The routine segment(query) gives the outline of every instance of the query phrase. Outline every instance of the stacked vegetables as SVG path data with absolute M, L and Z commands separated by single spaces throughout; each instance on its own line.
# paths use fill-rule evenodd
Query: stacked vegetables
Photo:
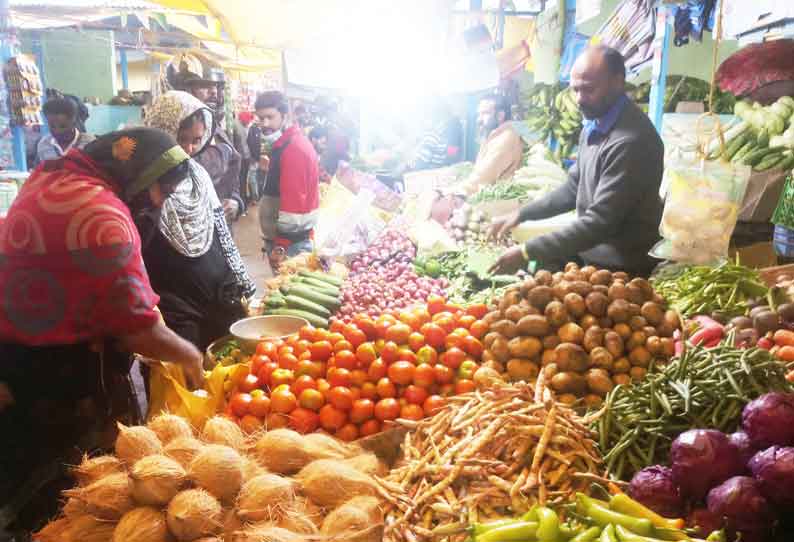
M 742 431 L 729 435 L 713 429 L 694 429 L 684 432 L 673 441 L 670 453 L 671 468 L 654 466 L 637 473 L 632 481 L 631 492 L 634 497 L 661 513 L 685 511 L 690 505 L 696 507 L 692 518 L 708 531 L 716 524 L 717 528 L 725 527 L 731 534 L 740 532 L 742 541 L 767 540 L 774 531 L 781 528 L 781 520 L 794 511 L 794 500 L 790 491 L 794 486 L 794 393 L 768 393 L 746 404 L 742 415 Z M 707 510 L 701 508 L 705 502 Z
M 489 332 L 484 339 L 486 349 L 482 359 L 489 366 L 507 374 L 511 380 L 531 380 L 537 376 L 541 368 L 561 401 L 571 404 L 582 396 L 587 406 L 598 406 L 615 385 L 626 384 L 644 378 L 651 364 L 666 361 L 674 352 L 673 332 L 680 326 L 677 314 L 666 309 L 665 302 L 644 279 L 630 279 L 626 274 L 568 264 L 564 273 L 538 272 L 518 285 L 508 287 L 495 310 L 489 313 L 484 320 L 489 326 Z
M 197 435 L 184 419 L 166 414 L 155 418 L 146 426 L 120 427 L 114 454 L 86 459 L 73 470 L 79 485 L 64 492 L 65 502 L 61 515 L 33 537 L 42 542 L 84 541 L 155 542 L 204 540 L 209 541 L 227 540 L 242 541 L 260 540 L 294 542 L 322 536 L 323 540 L 377 542 L 381 537 L 383 520 L 377 495 L 381 490 L 374 475 L 384 469 L 377 459 L 359 448 L 320 434 L 303 437 L 289 430 L 276 430 L 246 440 L 236 425 L 222 417 L 211 418 Z
M 301 270 L 275 292 L 271 293 L 265 300 L 265 314 L 296 316 L 303 318 L 315 327 L 328 328 L 328 318 L 341 307 L 341 292 L 342 280 L 332 275 L 326 273 Z
M 559 145 L 555 154 L 558 161 L 569 157 L 578 142 L 582 118 L 571 90 L 557 85 L 551 85 L 536 84 L 526 100 L 528 109 L 527 116 L 527 122 L 531 130 L 539 134 L 544 141 L 554 136 Z
M 451 218 L 447 225 L 454 239 L 459 242 L 474 243 L 483 243 L 487 241 L 488 227 L 490 220 L 485 214 L 471 207 L 471 205 L 465 203 L 453 210 Z M 506 188 L 512 185 L 504 185 Z M 493 185 L 496 186 L 504 186 L 502 185 Z

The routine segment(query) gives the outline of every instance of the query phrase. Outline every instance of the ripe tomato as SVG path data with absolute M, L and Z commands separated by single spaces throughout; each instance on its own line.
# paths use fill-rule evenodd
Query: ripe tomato
M 446 299 L 440 295 L 431 294 L 427 299 L 428 312 L 432 315 L 439 313 L 445 310 L 446 306 Z
M 484 351 L 484 346 L 480 340 L 472 336 L 466 336 L 463 341 L 463 349 L 471 356 L 476 359 L 480 359 Z
M 330 383 L 324 378 L 318 378 L 317 381 L 317 388 L 323 395 L 327 399 L 327 394 L 331 387 Z
M 347 413 L 337 409 L 330 404 L 326 404 L 319 410 L 320 424 L 326 431 L 335 432 L 344 426 L 347 422 Z
M 414 308 L 413 313 L 419 322 L 419 328 L 426 323 L 430 322 L 432 317 L 425 306 L 421 307 Z
M 263 428 L 263 420 L 259 418 L 254 415 L 249 414 L 242 417 L 239 421 L 239 425 L 243 432 L 248 435 L 255 433 L 259 431 Z
M 354 320 L 355 325 L 366 335 L 368 341 L 374 341 L 377 337 L 377 331 L 375 323 L 372 319 L 364 316 L 357 316 Z
M 439 326 L 444 330 L 446 334 L 452 333 L 457 327 L 457 323 L 454 317 L 451 313 L 444 312 L 438 314 L 433 317 L 433 323 Z
M 409 362 L 414 365 L 416 365 L 418 361 L 416 354 L 408 347 L 403 347 L 405 348 L 400 348 L 398 355 L 398 361 L 405 361 Z
M 260 395 L 252 396 L 252 400 L 249 406 L 249 413 L 260 418 L 265 418 L 269 414 L 270 410 L 271 402 L 269 397 L 263 394 Z
M 298 357 L 298 364 L 302 361 L 307 360 L 311 361 L 311 352 L 307 351 L 302 352 Z
M 285 353 L 279 356 L 279 366 L 284 369 L 295 370 L 299 361 L 297 357 L 291 352 L 289 353 Z
M 408 344 L 412 351 L 417 352 L 425 345 L 425 338 L 421 333 L 417 332 L 413 332 L 409 335 Z
M 437 349 L 442 348 L 444 345 L 447 333 L 438 324 L 430 322 L 423 325 L 420 332 L 424 335 L 426 343 L 430 346 Z
M 381 431 L 381 424 L 378 420 L 373 418 L 364 422 L 359 429 L 360 436 L 364 437 L 376 434 Z
M 272 359 L 276 356 L 277 352 L 277 348 L 272 341 L 264 341 L 257 344 L 256 351 L 256 355 L 264 355 L 269 357 Z
M 449 383 L 451 384 L 446 384 L 442 385 L 439 389 L 439 394 L 443 396 L 443 397 L 447 397 L 455 394 L 455 384 Z
M 294 354 L 294 348 L 291 346 L 285 345 L 283 345 L 278 348 L 278 352 L 276 358 L 279 362 L 280 364 L 280 360 L 281 356 L 288 354 Z
M 296 343 L 294 347 L 295 351 L 299 358 L 309 351 L 309 348 L 312 343 L 309 341 L 301 339 Z
M 480 320 L 474 322 L 469 329 L 470 335 L 478 339 L 482 339 L 488 331 L 489 327 L 484 321 Z
M 425 388 L 411 384 L 405 388 L 403 395 L 407 402 L 411 404 L 422 405 L 429 395 L 428 391 Z
M 381 421 L 394 420 L 400 415 L 400 404 L 396 399 L 390 398 L 384 398 L 377 402 L 374 408 L 374 414 L 377 419 Z
M 271 412 L 265 420 L 265 428 L 268 430 L 283 428 L 287 427 L 289 424 L 289 418 L 284 414 L 273 412 Z
M 378 397 L 377 388 L 375 384 L 371 382 L 365 382 L 361 387 L 360 395 L 362 399 L 368 399 L 373 400 Z
M 308 375 L 304 375 L 297 378 L 291 386 L 291 389 L 296 396 L 300 397 L 301 393 L 306 389 L 317 389 L 317 384 L 314 378 Z
M 472 324 L 478 320 L 474 316 L 466 314 L 458 318 L 458 326 L 465 329 L 469 330 Z
M 388 371 L 388 376 L 391 381 L 399 385 L 407 385 L 412 382 L 415 370 L 415 366 L 411 363 L 407 361 L 398 361 L 389 366 Z
M 461 365 L 458 370 L 458 378 L 463 379 L 472 380 L 474 374 L 478 368 L 477 363 L 472 360 L 465 360 Z
M 375 404 L 372 400 L 364 398 L 356 400 L 353 404 L 349 414 L 351 422 L 358 424 L 370 419 L 374 416 L 374 408 Z
M 258 377 L 254 374 L 248 374 L 240 383 L 238 387 L 241 392 L 248 393 L 252 392 L 260 387 L 260 383 Z
M 293 371 L 284 368 L 280 368 L 273 371 L 270 376 L 270 384 L 271 390 L 283 384 L 290 385 L 294 382 L 294 375 Z
M 422 323 L 417 316 L 412 313 L 408 312 L 401 312 L 399 315 L 399 321 L 409 326 L 412 330 L 416 331 L 420 328 Z
M 367 371 L 368 379 L 372 382 L 376 382 L 387 375 L 388 366 L 386 362 L 381 358 L 374 361 L 370 365 Z
M 293 393 L 287 388 L 279 388 L 271 391 L 271 409 L 273 412 L 287 414 L 289 413 L 297 407 L 297 399 Z
M 331 387 L 342 386 L 347 387 L 351 385 L 351 380 L 350 371 L 346 369 L 342 368 L 333 368 L 328 370 L 327 379 Z
M 474 316 L 477 320 L 481 320 L 489 311 L 487 304 L 483 303 L 469 305 L 465 310 L 465 314 L 468 315 Z
M 409 337 L 412 331 L 411 327 L 401 322 L 400 323 L 396 323 L 389 327 L 386 332 L 385 340 L 394 342 L 398 345 L 404 345 L 408 343 Z
M 305 376 L 309 376 L 313 378 L 316 378 L 315 374 L 316 364 L 309 359 L 299 360 L 294 373 L 298 377 Z
M 352 352 L 348 350 L 344 350 L 336 353 L 334 357 L 334 363 L 335 367 L 351 370 L 355 369 L 357 365 L 357 360 L 356 355 Z
M 335 347 L 338 342 L 345 340 L 344 336 L 341 332 L 333 331 L 328 334 L 326 341 L 327 340 Z
M 417 421 L 423 419 L 425 415 L 423 408 L 419 405 L 415 404 L 407 404 L 401 408 L 399 417 L 403 419 L 415 420 Z
M 356 369 L 351 372 L 350 376 L 351 382 L 351 386 L 361 388 L 368 380 L 368 373 L 361 369 Z
M 475 391 L 476 387 L 475 383 L 471 380 L 466 379 L 462 379 L 457 381 L 455 385 L 455 394 L 458 395 Z
M 336 333 L 341 333 L 344 328 L 345 324 L 342 320 L 338 319 L 339 318 L 331 317 L 329 324 L 329 331 Z
M 426 416 L 433 416 L 446 406 L 446 400 L 442 397 L 438 395 L 431 395 L 424 401 L 423 405 L 423 409 Z
M 359 435 L 359 430 L 357 426 L 351 423 L 348 423 L 341 428 L 335 433 L 335 437 L 343 441 L 351 442 L 357 439 Z
M 334 344 L 334 352 L 337 353 L 341 351 L 347 350 L 352 352 L 353 347 L 351 343 L 344 339 L 339 341 Z
M 434 371 L 435 381 L 440 384 L 449 384 L 453 382 L 455 375 L 454 370 L 442 364 L 436 364 L 433 368 Z
M 309 349 L 312 354 L 312 361 L 327 361 L 330 357 L 333 352 L 333 346 L 330 342 L 325 340 L 315 342 L 310 345 Z
M 360 366 L 364 368 L 368 367 L 377 357 L 377 356 L 373 342 L 365 342 L 358 346 L 355 355 L 358 361 Z
M 465 337 L 454 332 L 445 337 L 445 349 L 448 350 L 454 347 L 462 349 L 464 344 Z
M 300 433 L 305 434 L 316 431 L 320 424 L 320 419 L 317 413 L 309 409 L 298 407 L 291 412 L 289 424 L 291 428 Z
M 378 339 L 385 339 L 388 329 L 391 325 L 395 323 L 395 319 L 385 316 L 381 316 L 376 322 L 375 327 Z
M 395 398 L 397 395 L 397 390 L 395 385 L 387 378 L 382 378 L 377 382 L 376 389 L 377 393 L 380 398 Z
M 425 345 L 417 351 L 417 364 L 426 364 L 435 365 L 437 361 L 438 355 L 435 349 L 431 346 Z
M 398 345 L 394 342 L 390 341 L 384 343 L 383 347 L 380 352 L 380 357 L 388 364 L 395 362 L 398 359 L 399 349 Z
M 328 400 L 331 405 L 340 410 L 347 411 L 352 408 L 353 400 L 353 395 L 349 387 L 337 386 L 330 389 L 328 395 Z
M 298 333 L 299 338 L 305 340 L 312 342 L 315 340 L 316 328 L 310 325 L 306 325 L 301 327 Z
M 354 348 L 356 348 L 367 340 L 367 336 L 361 330 L 354 326 L 348 326 L 345 330 L 344 335 L 346 340 L 351 343 Z
M 315 411 L 318 411 L 325 403 L 325 398 L 321 392 L 315 389 L 307 388 L 302 391 L 298 397 L 299 405 L 304 408 Z
M 434 384 L 436 379 L 435 376 L 435 371 L 432 365 L 428 364 L 421 364 L 416 367 L 414 374 L 413 381 L 414 385 L 428 388 Z
M 264 364 L 270 362 L 271 360 L 268 356 L 255 354 L 251 359 L 251 364 L 250 373 L 257 376 L 261 368 Z
M 454 370 L 458 369 L 466 358 L 466 353 L 458 347 L 452 347 L 442 354 L 439 359 L 442 364 Z
M 247 393 L 238 393 L 233 395 L 230 401 L 230 408 L 233 414 L 239 417 L 249 414 L 249 410 L 252 399 L 251 395 Z

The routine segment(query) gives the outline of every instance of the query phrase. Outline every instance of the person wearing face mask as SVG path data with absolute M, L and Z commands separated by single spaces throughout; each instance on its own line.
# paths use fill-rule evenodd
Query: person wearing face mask
M 534 259 L 547 268 L 560 268 L 566 261 L 579 260 L 588 265 L 645 276 L 653 270 L 656 262 L 647 254 L 659 238 L 659 228 L 663 207 L 659 192 L 663 171 L 664 145 L 649 118 L 625 95 L 625 64 L 620 53 L 608 47 L 596 46 L 585 50 L 576 61 L 571 72 L 570 84 L 584 118 L 578 149 L 578 161 L 570 168 L 567 182 L 543 198 L 534 201 L 514 213 L 494 220 L 491 230 L 492 236 L 503 236 L 521 222 L 551 217 L 575 209 L 578 219 L 561 230 L 534 238 L 505 252 L 492 268 L 501 272 L 512 272 Z
M 153 288 L 161 298 L 159 307 L 168 326 L 201 349 L 205 349 L 212 341 L 228 333 L 229 325 L 246 316 L 242 300 L 253 295 L 255 289 L 227 226 L 222 206 L 214 190 L 209 174 L 192 158 L 189 162 L 189 175 L 166 200 L 159 213 L 148 212 L 137 214 L 134 218 L 143 238 L 143 256 Z M 186 92 L 170 91 L 158 97 L 146 113 L 146 126 L 160 129 L 175 137 L 182 148 L 190 156 L 199 155 L 212 137 L 213 114 L 201 101 Z
M 44 161 L 58 159 L 64 155 L 72 148 L 82 149 L 89 143 L 95 139 L 93 135 L 82 132 L 77 128 L 78 114 L 78 109 L 75 103 L 69 98 L 62 97 L 48 100 L 42 108 L 51 134 L 40 139 L 37 146 L 36 158 L 37 164 Z
M 260 200 L 259 211 L 260 226 L 264 242 L 264 252 L 272 259 L 275 250 L 292 256 L 313 250 L 313 229 L 316 225 L 319 202 L 319 170 L 318 157 L 311 143 L 298 126 L 289 122 L 289 107 L 285 96 L 279 91 L 269 91 L 260 95 L 255 102 L 255 110 L 258 121 L 257 130 L 249 139 L 253 156 L 260 156 L 258 176 L 263 179 L 263 194 Z

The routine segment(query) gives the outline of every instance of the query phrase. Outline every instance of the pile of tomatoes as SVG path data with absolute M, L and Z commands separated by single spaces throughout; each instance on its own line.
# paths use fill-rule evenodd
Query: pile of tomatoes
M 481 319 L 487 311 L 485 304 L 463 308 L 448 304 L 443 297 L 431 295 L 426 304 L 411 310 L 386 312 L 374 319 L 364 314 L 355 315 L 349 323 L 334 319 L 328 330 L 303 327 L 298 334 L 284 340 L 271 340 L 260 343 L 250 363 L 250 369 L 241 373 L 229 398 L 226 414 L 238 421 L 244 431 L 253 432 L 263 428 L 290 427 L 302 433 L 322 430 L 348 441 L 380 432 L 390 422 L 398 418 L 418 420 L 435 413 L 446 405 L 446 397 L 475 390 L 474 373 L 478 370 L 484 348 L 481 341 L 488 327 Z

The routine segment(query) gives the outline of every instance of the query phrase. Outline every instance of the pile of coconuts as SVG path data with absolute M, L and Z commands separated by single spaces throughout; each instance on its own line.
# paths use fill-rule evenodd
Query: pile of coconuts
M 120 426 L 113 454 L 85 458 L 72 472 L 78 485 L 63 492 L 64 504 L 59 516 L 33 536 L 40 542 L 284 542 L 332 541 L 381 542 L 383 519 L 375 474 L 383 475 L 384 465 L 372 454 L 323 434 L 301 435 L 288 429 L 279 429 L 245 437 L 235 422 L 220 416 L 209 419 L 197 433 L 184 418 L 163 413 L 144 426 Z
M 568 263 L 563 272 L 553 273 L 542 269 L 522 282 L 508 288 L 484 319 L 490 329 L 484 338 L 483 366 L 496 370 L 510 381 L 534 381 L 542 370 L 546 382 L 556 392 L 558 400 L 567 404 L 583 402 L 586 407 L 598 407 L 616 384 L 625 385 L 645 377 L 651 364 L 666 363 L 674 354 L 673 333 L 681 327 L 679 317 L 644 278 L 630 278 L 627 274 Z

